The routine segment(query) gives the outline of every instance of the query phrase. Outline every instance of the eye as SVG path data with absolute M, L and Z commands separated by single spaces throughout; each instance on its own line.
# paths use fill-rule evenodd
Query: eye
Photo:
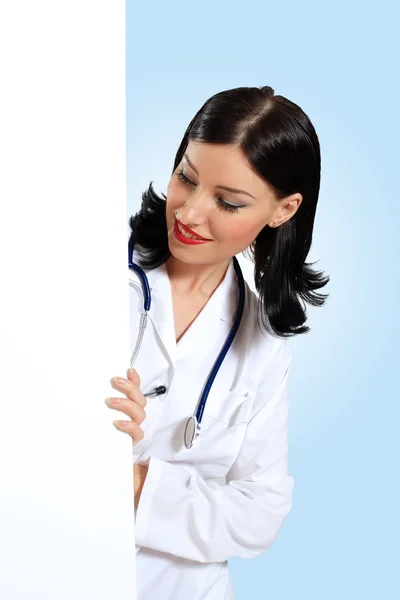
M 193 186 L 193 182 L 184 174 L 182 170 L 181 170 L 177 172 L 176 175 L 183 183 L 188 184 L 192 184 Z
M 221 209 L 230 212 L 238 212 L 239 208 L 245 207 L 247 205 L 234 205 L 229 203 L 225 201 L 222 197 L 218 196 L 216 199 L 217 206 Z M 177 178 L 187 185 L 197 185 L 192 181 L 184 174 L 182 169 L 176 172 Z
M 233 205 L 224 201 L 222 197 L 218 197 L 216 201 L 219 208 L 231 212 L 236 212 L 241 208 L 244 206 Z

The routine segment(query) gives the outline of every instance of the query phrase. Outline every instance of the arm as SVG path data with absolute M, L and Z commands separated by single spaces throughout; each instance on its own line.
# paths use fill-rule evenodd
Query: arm
M 256 404 L 260 407 L 248 424 L 241 451 L 227 476 L 227 484 L 223 486 L 207 481 L 181 466 L 151 458 L 136 514 L 136 545 L 203 563 L 224 561 L 231 557 L 252 558 L 267 549 L 275 539 L 291 507 L 294 480 L 288 473 L 288 378 L 290 369 L 288 365 L 282 380 L 271 397 L 262 398 L 262 388 Z

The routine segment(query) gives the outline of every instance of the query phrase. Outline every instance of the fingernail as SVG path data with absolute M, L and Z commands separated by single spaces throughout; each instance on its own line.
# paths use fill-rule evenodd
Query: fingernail
M 117 398 L 116 399 L 106 398 L 105 403 L 108 405 L 120 404 L 121 400 Z
M 127 371 L 128 376 L 131 375 L 131 376 L 135 374 L 136 372 L 133 368 L 129 368 Z

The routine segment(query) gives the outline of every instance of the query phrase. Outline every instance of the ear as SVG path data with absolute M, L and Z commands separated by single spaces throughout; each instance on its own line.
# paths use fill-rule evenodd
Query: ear
M 281 225 L 285 222 L 292 218 L 297 211 L 303 199 L 301 193 L 295 193 L 279 201 L 279 205 L 272 221 L 276 224 L 277 227 Z

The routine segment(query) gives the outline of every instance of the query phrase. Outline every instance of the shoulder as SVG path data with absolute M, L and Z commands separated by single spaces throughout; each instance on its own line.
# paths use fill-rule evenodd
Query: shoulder
M 244 350 L 246 354 L 246 370 L 249 374 L 253 383 L 252 387 L 257 389 L 262 385 L 266 384 L 272 388 L 282 380 L 291 364 L 292 358 L 292 351 L 289 339 L 277 336 L 266 330 L 262 324 L 259 306 L 259 299 L 257 293 L 251 290 L 246 281 L 246 307 L 240 329 L 240 334 Z
M 282 357 L 291 355 L 291 350 L 289 338 L 278 336 L 266 330 L 261 321 L 260 308 L 260 301 L 257 293 L 251 290 L 247 282 L 245 282 L 246 292 L 246 306 L 243 317 L 243 326 L 252 331 L 252 344 L 269 352 L 277 353 Z

